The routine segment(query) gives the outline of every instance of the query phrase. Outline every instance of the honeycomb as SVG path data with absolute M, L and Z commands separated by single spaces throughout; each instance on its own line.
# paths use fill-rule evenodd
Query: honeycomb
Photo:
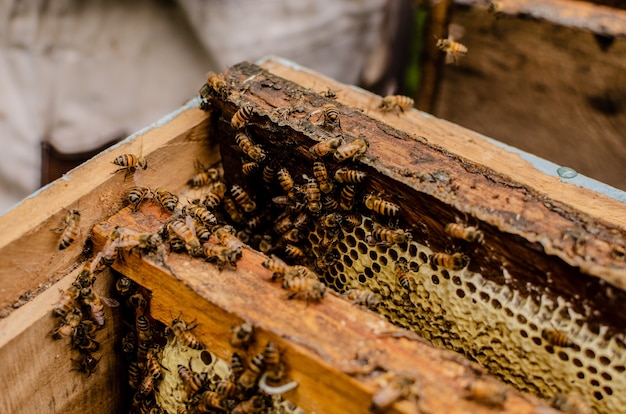
M 343 226 L 334 254 L 336 261 L 321 275 L 326 284 L 338 292 L 344 292 L 349 289 L 367 289 L 378 295 L 382 299 L 372 308 L 395 324 L 417 333 L 434 344 L 461 353 L 485 366 L 489 371 L 518 388 L 546 398 L 565 393 L 579 394 L 600 413 L 617 413 L 624 407 L 626 358 L 624 343 L 617 337 L 608 337 L 606 327 L 600 327 L 598 331 L 592 331 L 582 316 L 572 309 L 571 303 L 560 297 L 555 300 L 544 295 L 538 303 L 505 286 L 498 285 L 467 269 L 453 270 L 438 266 L 430 261 L 433 251 L 423 244 L 413 241 L 399 245 L 371 245 L 367 239 L 373 228 L 373 219 L 361 215 L 360 225 L 351 228 Z M 318 226 L 308 235 L 312 253 L 325 235 L 322 226 Z M 394 265 L 403 259 L 407 264 L 406 277 L 410 278 L 410 283 L 401 285 Z M 561 332 L 573 343 L 559 346 L 550 337 L 550 332 Z

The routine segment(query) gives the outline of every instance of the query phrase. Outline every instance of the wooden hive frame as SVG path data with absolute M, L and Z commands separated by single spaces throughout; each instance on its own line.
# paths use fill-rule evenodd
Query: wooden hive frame
M 502 281 L 502 272 L 491 271 L 494 260 L 507 261 L 513 287 L 544 286 L 540 276 L 549 265 L 555 291 L 568 296 L 581 295 L 593 312 L 596 324 L 607 324 L 615 331 L 623 330 L 623 318 L 616 312 L 623 297 L 625 264 L 619 247 L 624 245 L 623 204 L 602 195 L 566 184 L 537 172 L 527 162 L 468 131 L 412 110 L 405 114 L 379 114 L 376 110 L 380 98 L 271 59 L 259 67 L 243 64 L 232 68 L 226 75 L 232 92 L 226 100 L 210 96 L 214 117 L 198 109 L 196 100 L 156 127 L 142 132 L 76 170 L 4 216 L 0 222 L 3 238 L 0 254 L 7 265 L 0 273 L 6 288 L 1 298 L 3 307 L 11 306 L 21 294 L 58 283 L 0 321 L 2 336 L 0 358 L 8 368 L 3 376 L 20 370 L 20 355 L 30 354 L 55 323 L 48 315 L 56 297 L 56 287 L 66 288 L 79 270 L 68 273 L 82 258 L 82 246 L 92 226 L 105 217 L 113 216 L 93 229 L 94 252 L 100 250 L 113 226 L 155 230 L 166 218 L 157 206 L 146 203 L 133 215 L 128 208 L 119 212 L 129 185 L 121 174 L 112 176 L 111 160 L 124 153 L 143 154 L 155 170 L 173 172 L 166 175 L 144 172 L 144 186 L 165 187 L 179 193 L 193 172 L 194 158 L 211 165 L 223 159 L 226 171 L 237 163 L 224 148 L 208 130 L 228 131 L 227 123 L 239 107 L 252 104 L 255 111 L 250 123 L 259 139 L 271 139 L 269 133 L 280 131 L 293 140 L 288 148 L 307 160 L 306 148 L 330 132 L 298 116 L 329 101 L 284 79 L 315 89 L 337 90 L 342 131 L 367 135 L 370 145 L 363 165 L 372 177 L 370 190 L 398 189 L 404 214 L 400 225 L 426 219 L 432 249 L 443 251 L 450 242 L 443 235 L 443 225 L 464 214 L 478 220 L 488 242 L 472 256 L 471 268 L 481 268 L 485 276 Z M 285 292 L 266 280 L 272 274 L 260 266 L 264 256 L 246 248 L 236 270 L 218 271 L 213 264 L 197 263 L 190 267 L 185 256 L 172 255 L 167 263 L 175 274 L 130 254 L 125 263 L 116 262 L 113 267 L 152 291 L 151 315 L 169 324 L 176 310 L 199 322 L 196 332 L 220 358 L 229 356 L 228 333 L 231 326 L 245 320 L 257 326 L 261 340 L 272 339 L 286 352 L 292 376 L 301 386 L 285 396 L 305 409 L 318 412 L 364 412 L 380 386 L 373 375 L 348 376 L 359 355 L 376 355 L 377 371 L 414 375 L 420 386 L 419 400 L 396 402 L 390 412 L 411 412 L 417 403 L 423 412 L 490 412 L 490 407 L 467 400 L 464 387 L 483 373 L 478 367 L 449 352 L 435 349 L 383 321 L 379 316 L 361 310 L 332 295 L 317 306 L 283 300 Z M 38 385 L 40 375 L 20 375 L 4 407 L 9 411 L 52 404 L 60 411 L 86 402 L 85 389 L 93 390 L 115 376 L 119 364 L 107 350 L 99 364 L 99 372 L 78 390 L 65 381 L 71 362 L 68 358 L 42 359 L 38 366 L 28 366 L 25 371 L 59 379 L 58 383 L 25 400 L 26 390 Z M 81 234 L 69 251 L 56 252 L 57 235 L 50 232 L 64 208 L 81 210 Z M 509 390 L 506 411 L 535 413 L 538 401 Z M 305 110 L 285 119 L 277 109 L 292 106 L 290 93 L 298 90 Z M 112 319 L 103 332 L 110 347 L 119 339 L 120 322 Z M 45 355 L 67 355 L 66 344 L 46 340 Z M 529 272 L 520 269 L 533 262 L 539 271 Z M 109 396 L 104 404 L 121 404 L 119 398 Z M 516 241 L 505 249 L 499 241 L 508 238 Z M 20 227 L 12 224 L 23 216 L 30 217 Z M 32 246 L 36 253 L 24 253 L 24 246 Z M 593 296 L 585 292 L 591 286 L 597 290 Z M 607 293 L 606 283 L 618 288 Z M 16 273 L 33 275 L 15 279 Z M 441 392 L 454 397 L 440 399 Z

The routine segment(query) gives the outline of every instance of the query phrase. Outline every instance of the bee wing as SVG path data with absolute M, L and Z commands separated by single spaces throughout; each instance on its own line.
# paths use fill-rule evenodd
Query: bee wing
M 461 39 L 464 35 L 465 31 L 465 29 L 462 25 L 451 23 L 448 27 L 448 38 L 452 41 L 457 41 Z
M 193 217 L 186 215 L 185 218 L 185 223 L 189 228 L 194 236 L 195 237 L 197 237 L 195 229 L 195 223 Z
M 110 307 L 119 307 L 120 305 L 120 303 L 114 299 L 108 297 L 102 296 L 100 296 L 100 300 L 105 304 Z
M 452 52 L 448 51 L 446 54 L 445 61 L 446 64 L 455 63 L 456 63 L 456 59 L 454 54 Z

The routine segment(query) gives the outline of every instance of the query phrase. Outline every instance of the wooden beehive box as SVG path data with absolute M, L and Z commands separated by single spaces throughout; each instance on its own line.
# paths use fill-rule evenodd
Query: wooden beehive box
M 287 380 L 299 385 L 282 396 L 307 412 L 368 412 L 377 401 L 389 412 L 552 412 L 545 402 L 490 378 L 487 371 L 518 388 L 548 399 L 557 394 L 576 394 L 599 412 L 617 412 L 623 405 L 626 385 L 623 304 L 626 275 L 626 213 L 623 202 L 540 172 L 516 152 L 508 151 L 475 133 L 414 110 L 381 112 L 379 97 L 272 58 L 257 66 L 244 62 L 213 78 L 201 89 L 202 101 L 194 100 L 160 122 L 98 156 L 26 200 L 0 219 L 1 294 L 0 349 L 3 385 L 2 412 L 120 412 L 129 408 L 134 392 L 128 388 L 128 360 L 122 356 L 123 338 L 136 321 L 125 321 L 119 309 L 105 307 L 106 324 L 94 334 L 101 348 L 93 353 L 99 361 L 92 375 L 77 370 L 79 354 L 66 340 L 52 340 L 49 334 L 60 321 L 51 316 L 60 293 L 74 282 L 87 260 L 105 251 L 113 230 L 121 228 L 153 233 L 166 224 L 172 215 L 150 196 L 133 209 L 126 200 L 134 181 L 152 189 L 164 188 L 179 196 L 181 207 L 207 192 L 189 191 L 188 180 L 197 173 L 195 163 L 222 167 L 228 188 L 237 183 L 253 196 L 258 212 L 269 211 L 267 234 L 273 236 L 268 254 L 288 256 L 273 227 L 277 218 L 275 197 L 286 195 L 276 180 L 265 186 L 262 172 L 247 176 L 241 166 L 255 156 L 261 165 L 290 170 L 297 187 L 305 188 L 319 158 L 308 148 L 327 139 L 340 138 L 343 143 L 368 142 L 367 150 L 357 159 L 339 160 L 332 154 L 322 157 L 332 174 L 343 165 L 367 173 L 366 181 L 355 186 L 354 206 L 342 211 L 339 227 L 321 223 L 331 207 L 325 203 L 317 216 L 306 191 L 296 190 L 289 206 L 301 200 L 309 218 L 307 239 L 292 242 L 306 253 L 304 261 L 330 289 L 321 302 L 293 300 L 262 264 L 268 257 L 255 250 L 253 212 L 237 224 L 225 214 L 219 218 L 253 231 L 235 266 L 218 267 L 215 263 L 169 250 L 158 258 L 126 252 L 97 277 L 93 290 L 103 297 L 115 297 L 119 272 L 150 291 L 149 317 L 170 326 L 176 317 L 197 323 L 192 332 L 214 356 L 228 362 L 232 354 L 231 327 L 247 322 L 255 328 L 255 339 L 247 354 L 259 353 L 269 340 L 276 344 L 287 367 Z M 66 215 L 65 209 L 80 211 L 80 233 L 67 250 L 58 250 L 59 235 L 52 232 Z M 124 153 L 145 156 L 149 168 L 127 178 L 110 162 Z M 443 231 L 448 223 L 477 227 L 485 241 L 468 243 Z M 369 311 L 338 295 L 353 288 L 370 291 L 377 299 Z M 372 235 L 378 224 L 410 235 L 411 241 L 384 244 Z M 243 131 L 264 151 L 263 160 L 246 145 L 242 154 L 234 136 Z M 371 194 L 398 205 L 399 215 L 385 216 L 394 206 L 377 203 L 371 212 L 364 200 Z M 252 112 L 241 129 L 234 130 L 230 119 L 243 107 Z M 340 121 L 324 118 L 324 105 L 334 105 Z M 458 269 L 450 259 L 437 260 L 437 252 L 462 257 Z M 336 183 L 331 195 L 340 201 L 344 184 Z M 485 395 L 470 391 L 475 383 L 490 389 Z M 358 224 L 349 224 L 351 214 L 358 216 Z M 163 376 L 177 376 L 173 366 Z M 326 97 L 329 88 L 338 98 Z

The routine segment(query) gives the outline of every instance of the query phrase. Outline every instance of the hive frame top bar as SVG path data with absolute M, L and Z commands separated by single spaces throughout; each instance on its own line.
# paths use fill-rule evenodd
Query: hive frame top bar
M 561 182 L 573 184 L 607 196 L 626 204 L 626 192 L 576 172 L 574 176 L 570 178 L 560 176 L 558 172 L 560 168 L 567 168 L 567 166 L 561 166 L 545 159 L 476 132 L 472 132 L 479 138 L 499 147 L 508 152 L 513 153 L 529 163 L 539 171 L 546 175 L 559 178 Z M 260 66 L 270 62 L 275 62 L 301 72 L 315 73 L 317 77 L 322 75 L 287 59 L 272 55 L 261 58 L 254 63 Z M 372 93 L 357 86 L 347 86 L 362 93 L 373 95 Z M 437 118 L 431 114 L 414 109 L 424 117 L 429 118 Z M 443 123 L 448 121 L 441 120 Z

